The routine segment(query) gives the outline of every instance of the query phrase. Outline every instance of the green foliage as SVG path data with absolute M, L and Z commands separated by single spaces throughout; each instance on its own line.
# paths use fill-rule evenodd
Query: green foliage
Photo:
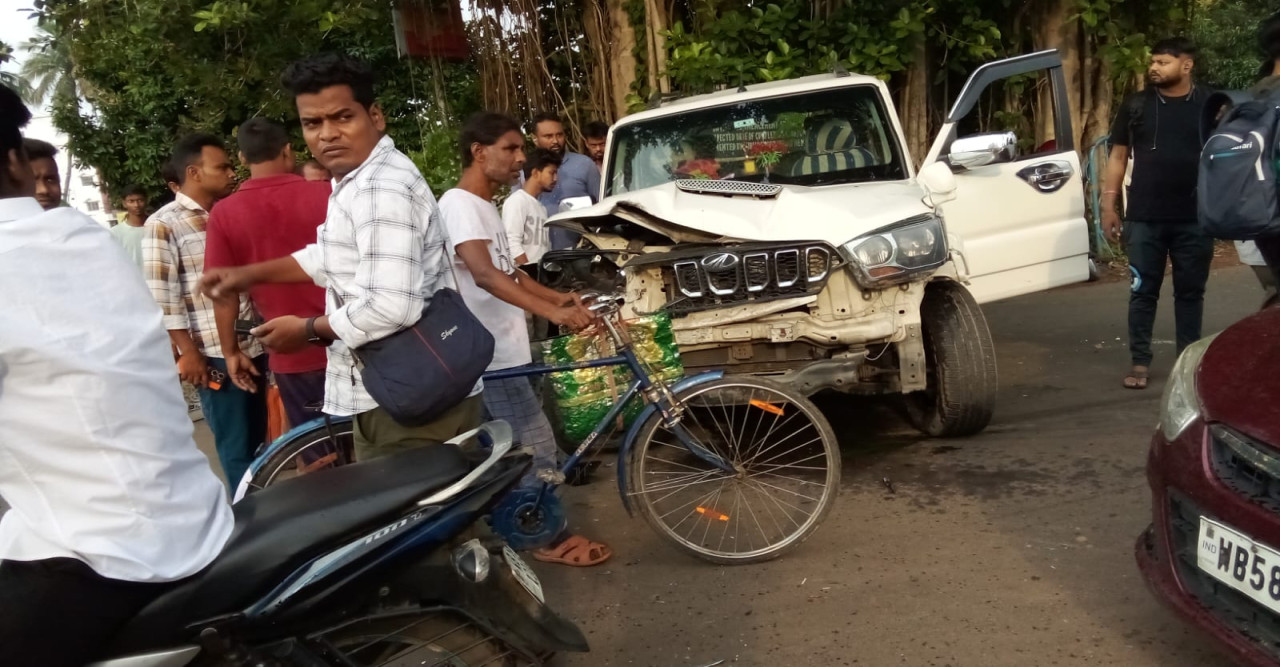
M 1257 80 L 1263 55 L 1258 45 L 1257 30 L 1259 22 L 1275 11 L 1272 0 L 1223 0 L 1198 7 L 1189 24 L 1189 35 L 1201 49 L 1196 59 L 1199 79 L 1218 89 L 1247 89 Z
M 408 151 L 407 155 L 413 160 L 437 197 L 456 184 L 461 174 L 461 160 L 458 142 L 458 132 L 455 128 L 437 127 L 425 132 L 422 137 L 421 148 Z
M 51 32 L 59 47 L 67 47 L 78 80 L 84 82 L 83 101 L 55 96 L 52 106 L 54 123 L 75 144 L 78 161 L 99 169 L 113 193 L 136 181 L 157 193 L 165 191 L 158 173 L 176 137 L 192 131 L 209 131 L 233 144 L 233 130 L 250 117 L 262 116 L 284 122 L 300 140 L 292 100 L 279 86 L 279 76 L 289 62 L 322 50 L 347 52 L 369 61 L 379 76 L 378 97 L 388 119 L 388 131 L 403 150 L 421 150 L 423 119 L 446 116 L 434 95 L 427 65 L 397 58 L 390 3 L 380 0 L 137 0 L 45 0 L 40 11 L 41 24 Z M 466 113 L 478 106 L 475 71 L 468 65 L 446 65 L 443 96 L 452 102 L 454 96 L 468 102 L 448 105 L 449 114 Z
M 983 17 L 977 2 L 957 3 L 938 0 L 910 0 L 879 4 L 843 2 L 830 16 L 813 17 L 809 1 L 785 0 L 742 8 L 724 8 L 713 0 L 702 0 L 694 6 L 701 27 L 693 33 L 678 21 L 666 35 L 671 52 L 666 73 L 683 93 L 708 92 L 719 87 L 776 80 L 833 70 L 837 65 L 853 72 L 888 78 L 911 66 L 917 44 L 926 39 L 942 48 L 946 65 L 959 69 L 995 56 L 1002 33 L 994 21 Z

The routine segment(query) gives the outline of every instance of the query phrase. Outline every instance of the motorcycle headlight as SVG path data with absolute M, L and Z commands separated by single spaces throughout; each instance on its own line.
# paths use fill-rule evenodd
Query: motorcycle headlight
M 1160 428 L 1166 439 L 1173 440 L 1180 436 L 1200 415 L 1200 404 L 1195 384 L 1197 372 L 1204 355 L 1216 336 L 1208 337 L 1189 345 L 1177 359 L 1164 389 L 1161 404 Z
M 941 219 L 933 214 L 925 214 L 905 220 L 890 227 L 855 239 L 841 246 L 840 250 L 862 286 L 874 288 L 907 281 L 917 274 L 937 267 L 946 262 L 948 254 L 945 233 Z

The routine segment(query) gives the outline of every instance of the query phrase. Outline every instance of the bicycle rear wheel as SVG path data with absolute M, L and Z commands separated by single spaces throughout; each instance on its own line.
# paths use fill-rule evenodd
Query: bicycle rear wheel
M 640 513 L 659 534 L 682 550 L 717 564 L 748 564 L 773 559 L 798 546 L 818 527 L 833 505 L 840 484 L 840 455 L 836 439 L 826 419 L 807 398 L 785 386 L 748 376 L 716 380 L 691 387 L 675 396 L 684 406 L 683 426 L 699 445 L 733 464 L 735 472 L 726 472 L 691 453 L 655 413 L 642 426 L 628 462 L 629 490 L 636 497 Z
M 264 458 L 260 464 L 256 461 L 250 469 L 251 473 L 243 495 L 247 495 L 272 485 L 313 471 L 346 465 L 354 460 L 354 441 L 352 421 L 344 420 L 325 424 L 317 422 L 315 427 L 292 436 L 285 442 L 273 445 L 263 454 Z

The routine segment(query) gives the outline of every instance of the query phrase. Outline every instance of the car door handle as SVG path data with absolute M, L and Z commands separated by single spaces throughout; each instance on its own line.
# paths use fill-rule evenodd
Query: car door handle
M 1019 171 L 1016 175 L 1025 181 L 1038 191 L 1046 194 L 1056 192 L 1069 182 L 1074 174 L 1074 169 L 1070 163 L 1063 161 L 1049 161 L 1029 166 Z

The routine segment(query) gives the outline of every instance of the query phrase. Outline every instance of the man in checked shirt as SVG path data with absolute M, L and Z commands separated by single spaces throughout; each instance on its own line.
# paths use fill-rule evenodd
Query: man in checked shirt
M 171 160 L 179 186 L 175 200 L 156 211 L 147 221 L 142 246 L 143 272 L 153 296 L 163 310 L 165 327 L 179 355 L 178 369 L 181 379 L 199 389 L 202 411 L 214 435 L 216 449 L 228 484 L 234 489 L 266 434 L 267 411 L 263 393 L 249 393 L 237 387 L 227 375 L 227 364 L 216 327 L 213 301 L 200 291 L 199 282 L 204 270 L 206 227 L 210 210 L 216 200 L 232 193 L 236 180 L 227 152 L 218 138 L 199 133 L 177 141 Z M 240 340 L 240 350 L 232 353 L 243 357 L 241 367 L 255 366 L 265 372 L 266 355 L 260 343 L 246 336 Z M 246 297 L 240 296 L 240 319 L 254 319 Z M 244 383 L 261 381 L 245 373 Z
M 350 350 L 412 326 L 420 316 L 425 302 L 440 288 L 451 284 L 449 258 L 434 196 L 412 161 L 397 149 L 385 132 L 386 121 L 373 93 L 374 74 L 366 64 L 344 55 L 321 54 L 290 65 L 281 81 L 294 96 L 308 148 L 335 178 L 326 219 L 319 229 L 317 243 L 285 258 L 239 267 L 207 271 L 202 287 L 216 298 L 226 298 L 259 283 L 312 281 L 327 288 L 326 315 L 304 319 L 296 316 L 280 316 L 254 329 L 255 336 L 271 349 L 289 353 L 314 345 L 328 345 L 324 413 L 337 416 L 353 416 L 356 458 L 364 460 L 431 443 L 439 443 L 480 425 L 482 412 L 479 381 L 468 398 L 430 424 L 410 428 L 397 423 L 367 393 Z

